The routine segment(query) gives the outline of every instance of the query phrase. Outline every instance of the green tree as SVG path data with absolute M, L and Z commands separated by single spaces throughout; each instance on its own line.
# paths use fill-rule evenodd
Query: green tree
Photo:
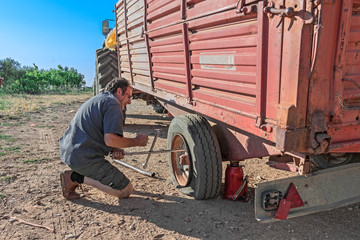
M 15 80 L 19 79 L 25 74 L 26 70 L 21 67 L 21 64 L 13 59 L 9 58 L 7 58 L 3 60 L 0 60 L 0 76 L 4 78 L 3 84 L 4 86 L 5 87 L 10 84 L 14 82 Z
M 63 90 L 68 90 L 85 86 L 84 75 L 78 73 L 76 69 L 65 66 L 58 65 L 56 69 L 45 70 L 41 69 L 35 64 L 31 67 L 21 67 L 20 63 L 10 58 L 8 58 L 0 61 L 0 76 L 4 77 L 4 86 L 3 91 L 10 93 L 16 93 L 39 94 L 45 92 Z
M 42 71 L 37 69 L 38 68 L 33 68 L 33 69 L 26 71 L 24 75 L 19 79 L 18 79 L 13 82 L 7 87 L 10 92 L 15 93 L 40 94 L 45 87 L 46 85 L 46 80 Z

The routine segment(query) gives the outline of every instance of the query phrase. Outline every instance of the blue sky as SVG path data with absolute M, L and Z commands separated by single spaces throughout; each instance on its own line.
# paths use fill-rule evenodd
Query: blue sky
M 86 1 L 80 0 L 60 0 L 56 1 L 34 0 L 0 0 L 0 60 L 9 57 L 19 62 L 24 66 L 30 66 L 34 63 L 41 69 L 57 68 L 59 64 L 77 69 L 81 74 L 85 75 L 85 79 L 87 86 L 91 86 L 94 78 L 95 53 L 96 49 L 101 48 L 104 38 L 101 31 L 101 22 L 105 19 L 114 19 L 114 15 L 113 11 L 117 0 Z

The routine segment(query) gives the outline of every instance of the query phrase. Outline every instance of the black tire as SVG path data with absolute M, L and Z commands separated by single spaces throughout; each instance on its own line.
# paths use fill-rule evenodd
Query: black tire
M 208 199 L 216 197 L 219 193 L 221 185 L 222 175 L 222 162 L 219 145 L 216 137 L 210 125 L 204 117 L 192 114 L 179 116 L 173 119 L 168 130 L 168 149 L 173 149 L 180 146 L 174 146 L 174 139 L 183 139 L 185 148 L 187 153 L 189 165 L 189 175 L 186 183 L 179 182 L 175 173 L 176 170 L 173 165 L 174 161 L 178 161 L 179 155 L 185 153 L 171 153 L 169 156 L 169 165 L 172 182 L 179 191 L 187 195 L 192 196 L 196 199 Z
M 108 49 L 98 49 L 97 51 L 96 49 L 95 64 L 95 71 L 94 88 L 94 92 L 95 94 L 99 94 L 103 88 L 105 88 L 106 84 L 110 82 L 113 78 L 118 77 L 119 72 L 118 71 L 118 66 L 117 53 L 116 51 L 112 51 Z
M 346 164 L 355 162 L 359 161 L 359 154 L 351 153 L 346 153 L 342 154 L 325 154 L 314 156 L 311 157 L 311 160 L 317 168 L 322 169 L 323 169 L 340 166 Z
M 161 104 L 160 102 L 156 101 L 153 103 L 152 102 L 152 106 L 155 112 L 158 113 L 166 113 L 167 111 Z

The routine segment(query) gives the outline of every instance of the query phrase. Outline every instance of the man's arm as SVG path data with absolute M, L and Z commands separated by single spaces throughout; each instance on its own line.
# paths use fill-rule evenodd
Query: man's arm
M 104 140 L 106 145 L 110 147 L 117 148 L 122 148 L 138 146 L 146 146 L 148 141 L 148 136 L 146 135 L 137 135 L 135 138 L 131 138 L 121 137 L 116 134 L 110 133 L 106 133 L 104 136 Z

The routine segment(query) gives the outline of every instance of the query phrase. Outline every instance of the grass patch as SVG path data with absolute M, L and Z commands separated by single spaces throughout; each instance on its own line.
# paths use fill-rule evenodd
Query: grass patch
M 6 135 L 0 134 L 0 139 L 2 140 L 6 140 L 12 137 L 10 136 L 12 135 Z
M 10 142 L 14 142 L 17 140 L 13 138 L 12 137 L 11 135 L 1 134 L 0 135 L 0 140 L 4 140 L 4 141 L 9 143 Z
M 0 110 L 4 110 L 9 107 L 9 102 L 5 99 L 1 98 L 0 101 Z
M 12 137 L 11 135 L 3 134 L 2 133 L 4 132 L 0 131 L 0 140 L 4 140 L 6 142 L 12 142 L 17 140 L 13 138 Z
M 16 126 L 14 127 L 19 126 L 25 124 L 25 122 L 20 122 L 12 123 L 4 122 L 2 123 L 1 124 L 1 125 L 6 126 Z
M 5 140 L 6 142 L 11 143 L 15 142 L 18 140 L 14 138 L 9 138 Z
M 1 147 L 0 145 L 0 156 L 4 156 L 9 154 L 11 152 L 17 153 L 21 152 L 20 149 L 21 148 L 17 146 L 5 147 Z
M 7 116 L 11 119 L 19 119 L 18 116 L 25 115 L 26 113 L 35 112 L 60 104 L 70 105 L 76 102 L 84 102 L 93 96 L 92 91 L 82 91 L 80 92 L 74 92 L 72 95 L 71 93 L 67 95 L 57 94 L 31 95 L 27 95 L 23 94 L 17 95 L 5 94 L 1 95 L 0 104 L 0 113 Z
M 0 193 L 0 201 L 2 201 L 6 196 L 6 194 L 2 193 Z
M 0 177 L 0 182 L 5 182 L 9 183 L 15 180 L 16 178 L 16 176 L 4 176 Z
M 11 151 L 16 152 L 20 152 L 20 146 L 3 147 L 0 146 L 0 150 L 7 152 Z
M 42 159 L 36 158 L 34 159 L 24 160 L 23 163 L 39 163 L 41 160 Z
M 49 158 L 35 158 L 33 159 L 25 160 L 22 162 L 26 164 L 31 163 L 39 163 L 46 162 L 52 160 Z
M 53 128 L 56 126 L 50 125 L 37 125 L 33 127 L 37 128 Z
M 17 116 L 11 115 L 9 117 L 10 120 L 20 120 L 21 118 Z

